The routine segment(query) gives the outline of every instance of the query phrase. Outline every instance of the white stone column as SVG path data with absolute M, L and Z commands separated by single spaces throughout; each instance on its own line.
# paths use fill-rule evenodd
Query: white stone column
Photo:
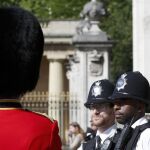
M 49 65 L 49 92 L 53 94 L 58 94 L 62 93 L 64 89 L 63 90 L 64 84 L 64 77 L 63 79 L 64 75 L 64 72 L 62 62 L 58 60 L 50 60 Z
M 78 54 L 80 58 L 80 77 L 78 82 L 79 84 L 78 88 L 79 87 L 80 87 L 78 93 L 79 93 L 80 107 L 81 108 L 80 111 L 80 121 L 81 121 L 80 123 L 84 130 L 87 128 L 87 123 L 89 122 L 88 119 L 88 115 L 87 110 L 88 112 L 87 108 L 85 108 L 84 104 L 87 100 L 88 92 L 88 78 L 87 71 L 88 73 L 87 69 L 88 70 L 87 62 L 88 58 L 88 54 L 87 52 L 79 51 Z
M 61 94 L 59 93 L 64 92 L 64 83 L 65 85 L 64 81 L 65 75 L 63 63 L 64 60 L 67 59 L 67 56 L 73 54 L 73 52 L 71 51 L 64 51 L 60 50 L 62 51 L 44 51 L 44 55 L 46 56 L 49 61 L 49 86 L 48 84 L 49 89 L 49 93 L 57 94 Z
M 150 10 L 149 8 L 150 4 L 150 0 L 133 0 L 133 70 L 136 71 L 138 70 L 139 71 L 145 75 L 150 82 L 150 66 L 149 68 L 150 60 Z
M 63 65 L 61 61 L 59 60 L 54 60 L 50 59 L 49 62 L 49 107 L 48 112 L 49 116 L 51 116 L 58 121 L 59 126 L 61 126 L 61 117 L 63 114 L 60 115 L 61 109 L 61 105 L 59 104 L 63 104 L 61 102 L 61 98 L 60 96 L 63 91 L 64 93 L 64 74 Z
M 63 57 L 60 57 L 62 53 L 56 53 L 52 51 L 48 51 L 50 52 L 45 52 L 44 54 L 47 58 L 49 62 L 49 80 L 48 85 L 49 99 L 49 103 L 48 114 L 51 118 L 51 116 L 58 121 L 59 126 L 60 126 L 61 120 L 60 111 L 61 113 L 61 108 L 60 103 L 61 105 L 61 99 L 60 95 L 63 91 L 64 93 L 64 72 L 63 63 L 62 63 L 64 59 L 61 58 Z

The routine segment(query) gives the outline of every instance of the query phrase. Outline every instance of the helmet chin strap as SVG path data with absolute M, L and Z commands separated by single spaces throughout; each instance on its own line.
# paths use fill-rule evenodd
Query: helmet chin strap
M 136 120 L 136 115 L 138 114 L 134 114 L 130 121 L 131 122 L 126 123 L 130 125 L 128 126 L 132 126 L 132 125 Z
M 138 112 L 139 108 L 139 107 L 136 106 L 136 108 L 134 112 L 132 117 L 127 124 L 129 124 L 131 127 L 132 125 L 138 118 L 139 112 L 138 114 L 139 110 Z

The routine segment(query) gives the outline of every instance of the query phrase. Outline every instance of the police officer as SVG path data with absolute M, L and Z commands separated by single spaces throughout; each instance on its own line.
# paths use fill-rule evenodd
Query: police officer
M 149 150 L 150 148 L 150 125 L 148 121 L 145 116 L 145 110 L 146 106 L 149 102 L 148 96 L 149 90 L 149 83 L 147 79 L 139 72 L 134 72 L 130 71 L 132 72 L 128 72 L 121 75 L 116 84 L 115 90 L 110 98 L 114 101 L 115 116 L 118 123 L 124 124 L 125 126 L 120 136 L 121 136 L 116 145 L 116 149 L 119 149 L 124 150 L 122 149 L 131 150 L 133 149 L 138 150 Z M 126 127 L 128 126 L 129 128 Z
M 105 79 L 103 80 L 99 80 L 93 83 L 90 89 L 87 101 L 85 104 L 86 107 L 90 109 L 90 111 L 92 119 L 92 123 L 96 126 L 97 126 L 97 130 L 96 137 L 93 139 L 86 142 L 88 143 L 83 143 L 82 149 L 85 150 L 93 150 L 97 149 L 97 150 L 101 149 L 105 150 L 109 147 L 112 140 L 116 132 L 117 128 L 116 124 L 115 123 L 115 119 L 113 105 L 108 98 L 112 93 L 114 89 L 114 85 L 109 81 Z
M 94 125 L 92 119 L 90 121 L 91 126 L 89 128 L 88 126 L 85 134 L 85 139 L 83 140 L 87 141 L 92 139 L 95 138 L 97 130 L 97 126 Z
M 38 21 L 31 13 L 23 9 L 16 7 L 4 7 L 0 9 L 0 21 L 1 19 L 0 28 L 0 91 L 0 149 L 3 150 L 61 150 L 61 143 L 60 138 L 58 134 L 58 128 L 57 121 L 48 118 L 42 115 L 25 110 L 21 107 L 20 100 L 21 96 L 25 94 L 26 92 L 31 91 L 35 88 L 39 75 L 40 64 L 43 52 L 44 40 L 42 30 Z

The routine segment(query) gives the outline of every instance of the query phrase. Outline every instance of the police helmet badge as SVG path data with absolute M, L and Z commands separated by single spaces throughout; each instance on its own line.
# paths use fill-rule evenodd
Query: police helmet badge
M 127 79 L 126 78 L 127 74 L 126 73 L 122 75 L 121 76 L 117 82 L 116 87 L 116 88 L 118 91 L 122 89 L 124 89 L 125 85 L 127 85 Z
M 95 97 L 102 94 L 100 93 L 103 91 L 101 85 L 100 87 L 101 82 L 98 81 L 98 83 L 97 81 L 93 87 L 92 92 L 92 96 L 96 96 Z

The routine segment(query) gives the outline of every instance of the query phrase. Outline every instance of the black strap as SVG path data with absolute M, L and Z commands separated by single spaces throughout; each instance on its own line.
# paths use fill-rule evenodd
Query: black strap
M 119 128 L 117 128 L 117 131 L 113 137 L 106 138 L 104 142 L 103 143 L 102 145 L 101 143 L 101 150 L 114 150 L 115 145 L 117 142 L 119 138 L 121 131 L 121 129 Z
M 122 129 L 121 128 L 117 128 L 117 133 L 114 135 L 113 140 L 114 143 L 118 143 L 117 142 L 120 136 Z
M 135 128 L 132 136 L 130 140 L 127 145 L 126 150 L 132 150 L 136 145 L 139 138 L 141 134 L 145 129 L 150 128 L 150 122 L 147 123 L 139 126 L 138 126 Z
M 109 150 L 114 150 L 116 144 L 120 136 L 121 132 L 122 129 L 118 128 L 117 127 L 117 132 L 115 134 L 110 140 L 110 142 L 108 146 L 106 146 L 108 147 L 104 149 L 107 150 L 105 149 Z
M 83 143 L 82 146 L 83 150 L 95 150 L 96 140 L 96 136 L 94 139 L 88 140 L 88 141 Z
M 20 100 L 0 100 L 0 108 L 22 108 L 22 106 L 20 102 L 18 101 Z
M 96 134 L 97 133 L 92 132 L 94 133 L 88 133 L 88 134 L 85 138 L 84 140 L 87 141 L 95 138 Z

